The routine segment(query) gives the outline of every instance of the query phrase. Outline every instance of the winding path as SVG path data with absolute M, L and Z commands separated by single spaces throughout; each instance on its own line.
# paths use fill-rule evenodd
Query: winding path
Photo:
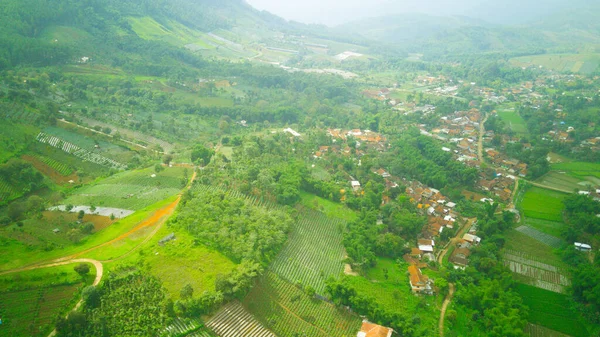
M 455 291 L 455 286 L 453 283 L 449 283 L 449 292 L 444 300 L 441 311 L 441 314 L 439 322 L 439 327 L 440 337 L 444 337 L 444 324 L 445 316 L 447 308 L 451 301 L 454 293 Z
M 139 223 L 136 227 L 112 240 L 106 242 L 77 253 L 56 259 L 46 263 L 41 263 L 6 271 L 0 272 L 0 275 L 32 270 L 47 268 L 77 263 L 89 263 L 93 264 L 96 270 L 96 276 L 91 286 L 97 286 L 100 282 L 104 273 L 103 263 L 110 263 L 124 258 L 128 256 L 155 236 L 169 217 L 173 214 L 181 199 L 182 191 L 174 202 L 154 212 L 147 218 Z M 101 261 L 87 258 L 78 258 L 82 255 L 119 241 L 123 240 L 141 229 L 152 226 L 157 225 L 154 229 L 144 240 L 129 251 L 119 257 L 109 260 L 105 260 Z M 194 171 L 186 190 L 190 190 L 198 172 Z M 81 305 L 83 300 L 80 300 L 76 305 L 73 310 L 77 310 Z M 56 334 L 56 330 L 53 330 L 48 337 L 52 337 Z

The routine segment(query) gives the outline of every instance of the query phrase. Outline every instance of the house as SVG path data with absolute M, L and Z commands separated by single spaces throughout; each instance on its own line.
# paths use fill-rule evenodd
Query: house
M 479 244 L 481 240 L 482 239 L 477 236 L 472 234 L 465 234 L 462 239 L 472 244 Z
M 448 260 L 452 263 L 459 266 L 464 267 L 468 264 L 468 257 L 470 256 L 471 252 L 468 248 L 456 248 Z
M 351 186 L 354 192 L 355 191 L 359 191 L 361 187 L 361 185 L 359 181 L 351 181 Z
M 420 249 L 416 248 L 412 248 L 411 251 L 410 256 L 416 258 L 420 259 L 422 255 L 422 251 Z
M 286 133 L 288 133 L 295 137 L 300 137 L 301 135 L 301 134 L 290 128 L 287 128 L 283 130 Z
M 419 239 L 417 245 L 418 243 L 418 248 L 423 252 L 433 252 L 433 248 L 435 245 L 434 241 L 433 240 L 423 239 Z
M 176 234 L 172 233 L 168 235 L 160 240 L 159 240 L 158 244 L 161 246 L 164 246 L 164 244 L 170 241 L 175 240 L 175 235 Z
M 591 251 L 592 247 L 590 245 L 582 243 L 576 242 L 574 244 L 576 250 L 587 252 Z
M 408 267 L 410 285 L 413 293 L 421 293 L 432 294 L 432 289 L 428 277 L 422 274 L 419 268 L 414 265 Z
M 56 234 L 58 234 L 60 231 L 60 229 L 56 228 L 54 230 L 53 228 L 53 233 Z
M 391 337 L 392 333 L 393 333 L 393 329 L 384 327 L 367 321 L 363 321 L 361 328 L 356 337 Z

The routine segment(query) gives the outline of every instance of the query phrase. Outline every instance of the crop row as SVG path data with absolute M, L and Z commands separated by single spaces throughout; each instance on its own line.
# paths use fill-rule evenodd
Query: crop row
M 26 122 L 32 122 L 36 120 L 39 115 L 35 113 L 23 110 L 21 111 L 16 111 L 11 109 L 7 109 L 7 110 L 2 109 L 0 111 L 5 110 L 0 114 L 4 119 L 9 119 L 23 123 Z
M 267 272 L 253 289 L 244 301 L 244 305 L 260 321 L 280 336 L 291 336 L 298 334 L 309 337 L 316 337 L 327 336 L 336 337 L 355 336 L 360 326 L 360 318 L 351 313 L 319 299 L 312 297 L 304 292 L 301 288 L 282 279 L 272 272 Z
M 172 324 L 166 327 L 160 334 L 162 336 L 182 336 L 187 335 L 187 333 L 192 331 L 201 330 L 203 326 L 203 323 L 197 319 L 189 319 L 175 318 Z
M 535 258 L 527 254 L 511 250 L 507 250 L 504 254 L 504 259 L 525 264 L 527 265 L 536 267 L 545 270 L 553 272 L 561 272 L 561 270 L 556 266 L 537 261 Z
M 560 239 L 540 231 L 528 226 L 518 226 L 516 230 L 536 240 L 549 246 L 554 248 L 558 248 L 562 245 L 563 241 Z
M 46 157 L 39 155 L 34 155 L 34 157 L 53 169 L 60 174 L 64 176 L 66 176 L 70 175 L 73 171 L 69 166 L 65 164 L 48 157 Z
M 226 305 L 222 308 L 207 322 L 207 326 L 217 333 L 220 337 L 236 337 L 240 336 L 249 337 L 276 337 L 273 333 L 268 330 L 249 313 L 244 308 L 239 302 L 235 301 Z
M 530 323 L 527 323 L 527 325 L 525 328 L 525 332 L 528 336 L 533 337 L 571 337 L 569 336 L 552 330 L 542 326 Z
M 321 213 L 305 209 L 301 214 L 299 219 L 293 226 L 286 244 L 270 268 L 281 277 L 292 282 L 300 282 L 305 285 L 311 285 L 319 294 L 323 294 L 325 287 L 325 280 L 331 276 L 338 276 L 343 270 L 343 230 L 345 223 L 341 220 L 329 218 Z
M 71 143 L 63 141 L 63 140 L 57 137 L 40 132 L 37 137 L 37 140 L 42 143 L 47 144 L 54 147 L 59 149 L 69 154 L 71 154 L 85 161 L 93 162 L 93 163 L 107 167 L 119 169 L 125 169 L 126 166 L 114 160 L 105 157 L 99 154 L 91 152 L 87 150 L 81 148 Z

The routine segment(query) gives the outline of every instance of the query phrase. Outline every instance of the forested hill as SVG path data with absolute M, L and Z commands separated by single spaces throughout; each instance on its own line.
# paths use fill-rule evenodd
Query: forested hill
M 543 52 L 587 51 L 600 45 L 600 11 L 597 4 L 589 4 L 580 8 L 576 8 L 551 15 L 527 24 L 515 25 L 500 25 L 465 17 L 441 17 L 422 14 L 402 14 L 364 20 L 343 25 L 336 29 L 349 31 L 369 39 L 398 46 L 408 52 L 425 54 L 430 57 L 453 55 L 466 55 L 472 53 L 484 53 L 529 54 Z
M 209 32 L 219 28 L 228 28 L 244 20 L 267 26 L 282 25 L 286 22 L 273 16 L 257 11 L 241 0 L 111 0 L 2 0 L 0 6 L 0 70 L 19 65 L 33 65 L 40 66 L 62 64 L 84 56 L 92 55 L 120 67 L 128 61 L 121 52 L 128 53 L 143 54 L 146 58 L 171 56 L 175 51 L 165 45 L 142 40 L 132 29 L 131 17 L 149 17 L 167 28 L 171 27 Z

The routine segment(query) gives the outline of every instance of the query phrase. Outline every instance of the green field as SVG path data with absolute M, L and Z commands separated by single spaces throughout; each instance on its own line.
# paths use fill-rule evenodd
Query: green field
M 278 336 L 296 336 L 294 333 L 301 333 L 297 336 L 316 337 L 354 337 L 361 327 L 361 319 L 357 315 L 326 302 L 309 297 L 306 293 L 297 287 L 277 277 L 274 273 L 267 272 L 246 297 L 243 302 L 244 307 L 250 312 L 266 327 L 270 329 Z
M 540 219 L 532 218 L 525 218 L 525 224 L 542 232 L 560 238 L 563 230 L 566 226 L 563 222 L 559 222 Z
M 600 54 L 544 54 L 542 55 L 536 55 L 519 57 L 511 59 L 510 63 L 515 66 L 521 67 L 526 66 L 540 66 L 562 72 L 568 72 L 588 74 L 592 73 L 597 70 L 600 63 Z
M 419 329 L 430 332 L 431 336 L 437 335 L 439 316 L 438 299 L 434 296 L 415 296 L 411 290 L 407 273 L 408 264 L 383 263 L 376 268 L 382 269 L 384 268 L 388 269 L 388 280 L 383 277 L 383 271 L 369 271 L 371 277 L 379 275 L 380 278 L 371 280 L 363 277 L 358 277 L 348 276 L 343 279 L 346 285 L 356 290 L 358 294 L 370 298 L 381 307 L 390 312 L 401 312 L 410 317 L 418 317 L 420 320 Z M 422 273 L 426 274 L 425 269 Z
M 576 337 L 586 337 L 590 335 L 586 328 L 582 323 L 581 316 L 571 309 L 572 304 L 569 300 L 568 296 L 530 286 L 522 284 L 518 284 L 516 289 L 523 299 L 523 303 L 529 307 L 529 320 L 531 323 L 538 324 L 556 331 L 561 332 Z
M 302 284 L 312 286 L 319 294 L 324 295 L 325 285 L 325 280 L 331 276 L 338 277 L 343 271 L 344 267 L 342 261 L 344 257 L 344 250 L 342 242 L 345 224 L 343 220 L 328 217 L 321 213 L 306 209 L 301 211 L 301 215 L 292 227 L 287 242 L 273 263 L 270 269 L 281 277 L 291 282 L 302 282 Z
M 84 281 L 73 269 L 74 265 L 48 268 L 0 276 L 0 286 L 2 290 L 0 294 L 0 317 L 2 317 L 2 324 L 0 328 L 0 336 L 4 337 L 21 336 L 47 336 L 54 326 L 57 316 L 65 314 L 77 301 L 80 287 L 85 284 L 91 284 L 94 278 L 95 272 L 94 267 L 90 265 L 90 273 Z
M 548 186 L 567 191 L 575 192 L 576 189 L 581 189 L 579 190 L 587 189 L 588 185 L 592 185 L 592 182 L 587 181 L 583 181 L 577 178 L 572 176 L 565 173 L 560 173 L 555 171 L 551 171 L 538 179 L 535 182 Z
M 499 110 L 498 115 L 512 130 L 518 134 L 525 134 L 528 132 L 526 123 L 524 119 L 519 115 L 519 113 L 513 110 Z
M 347 221 L 351 221 L 356 220 L 358 216 L 356 212 L 348 208 L 344 204 L 335 202 L 320 197 L 310 193 L 305 192 L 301 192 L 301 204 L 305 207 L 316 210 L 325 214 L 326 216 L 336 218 L 342 219 Z
M 82 205 L 89 205 L 120 208 L 124 209 L 137 210 L 146 207 L 176 194 L 182 189 L 187 180 L 184 180 L 184 168 L 176 167 L 171 167 L 157 173 L 151 168 L 140 170 L 123 172 L 110 177 L 95 184 L 87 186 L 78 190 L 61 203 L 63 204 Z M 189 168 L 188 179 L 193 174 Z M 156 177 L 151 176 L 156 173 Z
M 117 262 L 141 264 L 147 267 L 149 272 L 160 279 L 170 298 L 176 300 L 180 298 L 180 291 L 185 285 L 190 284 L 194 290 L 194 294 L 201 294 L 205 291 L 214 291 L 215 282 L 217 275 L 226 275 L 235 267 L 234 263 L 220 253 L 201 244 L 197 244 L 192 236 L 184 231 L 175 231 L 168 226 L 164 226 L 149 242 L 144 244 L 141 249 L 123 260 Z M 157 243 L 171 233 L 175 233 L 175 239 L 162 245 Z M 135 243 L 131 248 L 143 241 L 143 236 L 129 239 Z M 112 270 L 119 265 L 111 263 L 106 266 Z M 100 251 L 95 254 L 100 258 L 104 253 Z
M 552 247 L 537 241 L 522 233 L 515 230 L 510 230 L 505 233 L 506 242 L 504 247 L 508 250 L 518 251 L 531 256 L 535 257 L 536 261 L 552 265 L 564 270 L 568 270 L 568 268 L 557 254 L 555 254 Z
M 590 180 L 596 184 L 600 184 L 600 163 L 578 162 L 565 162 L 561 163 L 552 164 L 552 169 L 558 171 L 566 171 L 568 174 L 577 178 Z M 590 177 L 595 178 L 597 179 L 590 179 Z
M 36 127 L 28 125 L 16 124 L 1 118 L 0 119 L 0 165 L 17 154 L 21 152 L 31 143 L 35 140 L 35 137 L 39 131 Z
M 531 187 L 525 194 L 521 206 L 524 213 L 525 217 L 530 218 L 528 217 L 551 221 L 562 222 L 562 211 L 564 207 L 562 200 L 568 195 L 563 193 L 548 190 L 537 187 Z

